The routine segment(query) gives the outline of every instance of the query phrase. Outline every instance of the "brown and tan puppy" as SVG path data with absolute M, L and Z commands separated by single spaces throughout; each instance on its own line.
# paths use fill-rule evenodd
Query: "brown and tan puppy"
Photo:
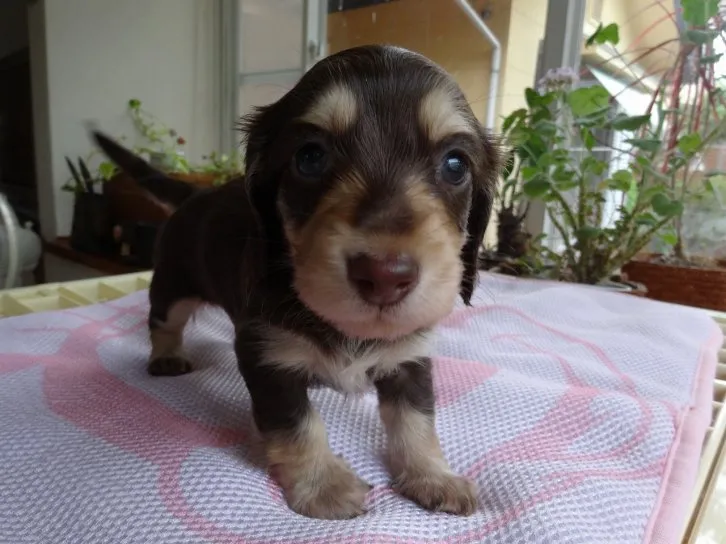
M 404 495 L 427 509 L 469 515 L 478 507 L 474 484 L 452 472 L 442 454 L 435 428 L 429 330 L 451 311 L 459 294 L 469 303 L 477 275 L 477 254 L 488 221 L 498 166 L 497 149 L 475 118 L 460 89 L 444 71 L 420 55 L 395 47 L 367 46 L 336 53 L 317 64 L 280 101 L 258 110 L 243 123 L 247 137 L 246 177 L 190 197 L 190 189 L 171 180 L 101 134 L 95 137 L 108 156 L 150 191 L 180 205 L 161 234 L 150 292 L 151 310 L 149 320 L 152 349 L 148 370 L 153 375 L 179 375 L 194 368 L 181 354 L 182 332 L 189 317 L 200 302 L 222 306 L 236 325 L 235 346 L 241 373 L 252 397 L 254 421 L 264 440 L 269 466 L 293 511 L 316 518 L 342 519 L 361 515 L 368 486 L 328 446 L 326 430 L 308 399 L 308 388 L 315 380 L 349 393 L 375 386 L 388 439 L 393 485 Z

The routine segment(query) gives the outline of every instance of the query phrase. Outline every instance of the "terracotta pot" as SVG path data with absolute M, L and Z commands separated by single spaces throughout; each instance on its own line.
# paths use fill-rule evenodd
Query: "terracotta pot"
M 160 200 L 154 198 L 138 185 L 134 179 L 120 172 L 104 184 L 104 191 L 108 196 L 111 203 L 112 213 L 115 224 L 136 221 L 154 223 L 164 222 L 173 211 Z M 174 179 L 195 185 L 199 187 L 212 187 L 217 178 L 215 174 L 203 173 L 169 173 L 168 176 Z
M 194 172 L 190 173 L 172 173 L 168 174 L 171 178 L 190 183 L 202 187 L 211 187 L 215 185 L 215 182 L 219 176 L 215 174 L 207 173 Z
M 103 184 L 104 194 L 108 196 L 113 224 L 120 224 L 130 222 L 162 223 L 170 216 L 170 210 L 157 200 L 153 198 L 137 184 L 134 179 L 124 174 L 118 174 Z
M 622 280 L 618 281 L 608 280 L 596 285 L 596 287 L 607 289 L 617 292 L 633 296 L 646 297 L 648 292 L 647 287 L 641 283 L 630 281 L 624 281 Z
M 709 268 L 690 267 L 652 262 L 654 255 L 649 255 L 637 260 L 630 261 L 623 268 L 623 272 L 629 280 L 640 282 L 646 285 L 648 290 L 648 298 L 685 305 L 719 311 L 726 311 L 726 267 L 721 268 L 717 267 Z

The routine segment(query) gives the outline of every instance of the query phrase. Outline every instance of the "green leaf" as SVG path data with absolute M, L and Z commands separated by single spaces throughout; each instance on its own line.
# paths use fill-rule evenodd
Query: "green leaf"
M 636 160 L 637 164 L 644 167 L 650 166 L 651 162 L 648 158 L 641 155 L 637 155 Z
M 668 171 L 678 170 L 683 167 L 687 165 L 689 161 L 689 157 L 685 155 L 681 154 L 673 154 L 668 157 L 667 163 L 668 167 Z
M 552 174 L 553 180 L 558 181 L 569 181 L 575 177 L 575 172 L 566 166 L 564 165 L 556 167 Z
M 633 178 L 632 173 L 628 170 L 619 170 L 614 172 L 611 178 L 608 182 L 608 187 L 614 190 L 623 191 L 628 191 L 633 183 Z
M 557 124 L 549 119 L 543 119 L 534 124 L 532 128 L 540 134 L 546 136 L 554 136 L 557 132 Z
M 659 192 L 654 195 L 651 200 L 651 205 L 655 213 L 663 217 L 673 217 L 681 214 L 683 210 L 683 206 L 682 203 L 675 200 L 671 200 L 666 194 Z
M 702 141 L 701 137 L 699 133 L 691 133 L 683 136 L 678 140 L 677 145 L 679 150 L 683 153 L 687 155 L 691 155 L 697 152 L 702 146 Z
M 134 98 L 129 100 L 128 104 L 129 108 L 134 109 L 139 109 L 141 106 L 141 101 L 137 99 Z
M 664 232 L 660 234 L 660 239 L 665 243 L 668 245 L 673 246 L 677 243 L 678 239 L 677 235 L 674 231 L 670 231 L 668 232 Z
M 535 177 L 540 171 L 539 167 L 531 166 L 526 166 L 521 168 L 521 173 L 523 180 L 527 181 Z
M 653 226 L 657 224 L 658 220 L 653 214 L 649 213 L 645 213 L 636 217 L 635 220 L 636 225 L 643 226 Z
M 530 132 L 526 129 L 520 127 L 516 127 L 507 135 L 507 143 L 511 146 L 518 147 L 524 144 L 529 140 L 530 136 Z
M 603 26 L 602 22 L 600 22 L 594 33 L 587 38 L 586 43 L 586 47 L 590 47 L 594 44 L 595 44 L 604 27 Z
M 610 96 L 606 89 L 598 84 L 592 86 L 575 89 L 567 94 L 567 102 L 575 117 L 586 117 L 593 114 L 606 107 L 609 103 Z
M 694 26 L 705 26 L 711 18 L 715 17 L 718 13 L 719 5 L 719 0 L 681 0 L 682 14 L 684 21 Z
M 656 194 L 661 194 L 668 189 L 663 185 L 658 186 L 651 186 L 641 190 L 640 194 L 643 202 L 650 202 L 654 198 Z
M 711 65 L 716 63 L 720 60 L 723 55 L 722 53 L 720 54 L 716 54 L 712 55 L 704 56 L 699 59 L 699 62 L 704 65 Z
M 713 182 L 712 179 L 707 177 L 708 178 L 704 178 L 704 185 L 707 191 L 712 195 L 716 196 L 718 195 L 718 191 Z
M 516 122 L 522 119 L 526 118 L 528 112 L 525 108 L 521 108 L 511 113 L 506 117 L 502 123 L 502 131 L 507 132 L 514 124 Z
M 644 168 L 645 172 L 657 180 L 667 183 L 671 182 L 669 176 L 658 170 L 653 168 L 651 164 L 647 164 Z M 655 188 L 651 187 L 648 189 L 651 190 Z M 660 190 L 660 188 L 656 188 L 654 189 Z
M 550 152 L 546 152 L 541 155 L 537 161 L 537 167 L 543 171 L 553 166 L 561 166 L 570 163 L 569 151 L 562 149 L 556 149 Z
M 581 241 L 592 239 L 598 236 L 602 231 L 600 228 L 592 226 L 585 226 L 576 230 L 575 233 L 576 238 Z
M 605 106 L 589 113 L 588 115 L 579 117 L 575 120 L 575 124 L 580 125 L 578 126 L 593 127 L 604 126 L 608 119 L 607 117 L 611 110 L 610 106 L 607 102 Z
M 662 144 L 661 140 L 657 139 L 626 139 L 625 142 L 637 148 L 647 152 L 653 152 L 658 150 Z
M 104 180 L 109 180 L 116 172 L 117 168 L 113 163 L 107 162 L 102 162 L 98 168 L 99 173 Z
M 540 178 L 536 178 L 528 181 L 523 184 L 522 189 L 525 195 L 531 198 L 536 198 L 540 197 L 544 195 L 550 190 L 551 186 L 550 182 L 548 180 Z
M 535 107 L 541 103 L 542 98 L 538 92 L 531 88 L 525 88 L 525 97 L 527 105 L 531 108 Z
M 611 128 L 615 130 L 634 131 L 640 128 L 644 125 L 650 122 L 651 117 L 648 113 L 647 115 L 632 116 L 620 115 L 616 116 L 610 123 Z
M 571 169 L 568 165 L 560 165 L 552 173 L 552 180 L 556 188 L 561 191 L 567 191 L 578 186 L 578 181 L 576 178 L 576 172 Z
M 719 31 L 707 30 L 692 29 L 685 32 L 686 40 L 693 44 L 699 45 L 703 45 L 710 44 L 719 35 Z
M 583 173 L 591 173 L 596 176 L 600 176 L 605 172 L 607 167 L 607 163 L 594 157 L 590 155 L 585 157 L 580 164 L 580 168 Z
M 610 43 L 616 46 L 619 42 L 619 30 L 618 25 L 614 23 L 604 26 L 600 23 L 594 33 L 586 40 L 586 46 L 590 47 L 595 44 L 601 44 Z
M 555 186 L 559 191 L 564 192 L 577 188 L 579 184 L 577 180 L 573 178 L 562 178 L 555 181 Z
M 631 185 L 626 193 L 626 197 L 623 206 L 628 213 L 631 213 L 635 207 L 639 199 L 639 188 L 637 183 L 630 184 Z
M 592 150 L 596 143 L 595 137 L 594 136 L 589 128 L 581 128 L 581 138 L 584 145 L 588 151 L 592 151 Z

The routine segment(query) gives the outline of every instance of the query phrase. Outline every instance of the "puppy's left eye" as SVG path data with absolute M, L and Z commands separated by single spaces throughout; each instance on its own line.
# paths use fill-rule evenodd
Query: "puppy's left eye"
M 318 144 L 312 143 L 308 143 L 300 148 L 295 154 L 294 165 L 298 173 L 304 177 L 313 178 L 321 176 L 324 172 L 327 164 L 327 155 L 323 147 Z
M 467 162 L 462 155 L 456 152 L 451 152 L 446 155 L 443 160 L 441 166 L 441 177 L 446 182 L 453 185 L 459 185 L 465 181 L 469 170 Z

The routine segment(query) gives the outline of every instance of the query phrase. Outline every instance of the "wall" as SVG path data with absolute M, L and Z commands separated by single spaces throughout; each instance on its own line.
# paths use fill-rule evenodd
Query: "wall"
M 386 43 L 405 47 L 425 55 L 445 68 L 459 83 L 478 118 L 483 121 L 485 117 L 491 63 L 491 47 L 460 9 L 450 0 L 397 0 L 391 3 L 330 14 L 328 18 L 328 46 L 330 54 L 352 46 L 374 43 Z M 471 4 L 479 10 L 488 4 L 492 11 L 492 16 L 486 19 L 487 24 L 505 47 L 509 35 L 510 1 L 504 0 L 489 2 L 477 0 Z M 506 50 L 503 50 L 503 66 L 506 66 Z
M 330 53 L 346 48 L 367 43 L 391 43 L 412 49 L 427 56 L 445 68 L 461 86 L 477 117 L 484 122 L 488 99 L 497 99 L 497 126 L 508 113 L 525 105 L 524 89 L 533 85 L 536 73 L 539 43 L 544 34 L 547 4 L 546 0 L 519 0 L 475 1 L 471 3 L 479 12 L 488 7 L 491 13 L 484 20 L 502 45 L 502 62 L 498 96 L 488 96 L 491 67 L 491 47 L 452 0 L 398 0 L 387 4 L 332 14 L 328 17 L 328 40 Z M 484 243 L 490 246 L 496 243 L 496 217 L 494 213 Z
M 512 0 L 506 46 L 506 65 L 503 71 L 501 84 L 502 94 L 500 98 L 499 110 L 503 116 L 526 105 L 524 90 L 528 87 L 532 87 L 535 83 L 540 42 L 544 37 L 547 14 L 547 2 L 540 0 Z
M 129 98 L 139 98 L 145 107 L 188 140 L 187 154 L 193 161 L 218 147 L 220 131 L 218 116 L 221 77 L 217 76 L 217 13 L 215 0 L 63 0 L 38 0 L 30 9 L 31 54 L 33 67 L 35 127 L 42 230 L 45 239 L 68 234 L 71 226 L 72 198 L 60 189 L 68 177 L 64 156 L 84 156 L 91 148 L 85 126 L 89 121 L 113 136 L 127 135 L 129 144 L 134 142 L 135 134 L 125 108 Z M 229 130 L 233 129 L 234 120 L 230 120 Z
M 27 9 L 27 4 L 26 0 L 3 0 L 0 4 L 0 59 L 28 46 L 29 40 Z

